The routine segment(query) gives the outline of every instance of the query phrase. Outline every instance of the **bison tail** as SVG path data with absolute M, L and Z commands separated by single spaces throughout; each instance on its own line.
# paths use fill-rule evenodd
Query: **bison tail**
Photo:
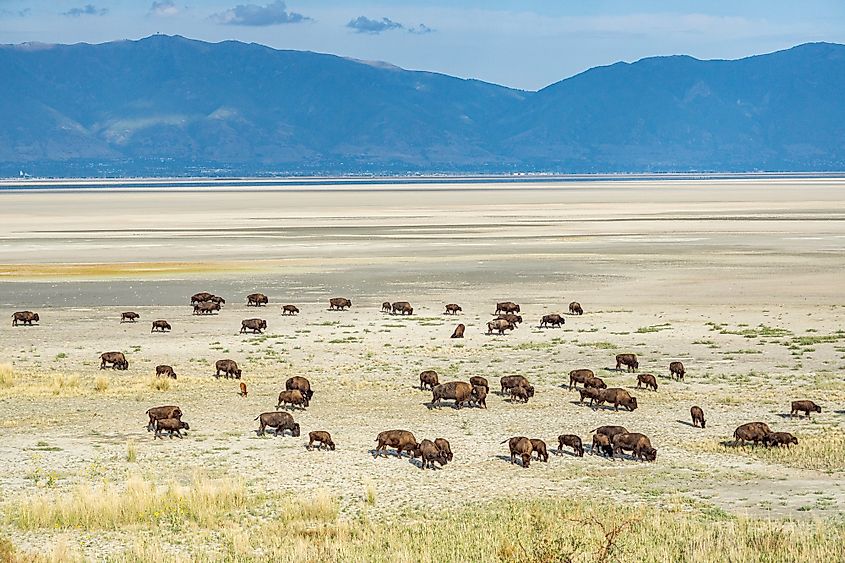
M 260 416 L 260 415 L 253 420 L 255 421 L 259 420 Z

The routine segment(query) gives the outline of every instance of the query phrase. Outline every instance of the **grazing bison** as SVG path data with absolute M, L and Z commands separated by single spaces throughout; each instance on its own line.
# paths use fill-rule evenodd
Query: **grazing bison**
M 650 388 L 657 392 L 658 385 L 655 376 L 651 374 L 638 374 L 637 379 L 637 386 L 639 389 L 643 385 L 646 389 Z
M 164 406 L 150 408 L 146 413 L 150 419 L 146 430 L 151 431 L 155 429 L 155 424 L 157 420 L 166 419 L 181 419 L 182 413 L 181 409 L 177 406 L 172 405 Z
M 584 383 L 587 379 L 596 377 L 593 371 L 588 369 L 577 369 L 569 372 L 570 381 L 569 386 L 569 390 L 572 390 L 573 388 L 577 388 L 577 383 Z
M 510 313 L 505 314 L 501 314 L 496 318 L 506 320 L 512 324 L 516 327 L 524 321 L 521 315 Z
M 241 333 L 245 333 L 249 330 L 252 330 L 253 334 L 260 334 L 263 330 L 267 328 L 267 324 L 266 320 L 255 318 L 250 319 L 246 319 L 242 321 L 242 326 L 239 332 Z
M 516 376 L 503 376 L 500 380 L 501 390 L 501 394 L 505 394 L 508 390 L 514 387 L 522 386 L 526 387 L 530 387 L 528 380 L 524 376 L 518 375 Z
M 221 306 L 226 303 L 225 299 L 221 297 L 217 296 L 213 296 L 208 300 L 211 302 Z
M 122 352 L 107 352 L 100 355 L 101 363 L 100 369 L 106 369 L 107 364 L 111 364 L 112 369 L 127 370 L 129 366 L 129 364 L 126 358 Z
M 297 389 L 292 390 L 287 390 L 280 392 L 276 408 L 277 410 L 289 404 L 292 406 L 298 406 L 302 408 L 307 408 L 309 405 L 309 400 Z
M 805 412 L 805 416 L 809 418 L 811 412 L 821 413 L 822 411 L 821 407 L 817 405 L 811 400 L 800 400 L 791 402 L 791 418 L 797 415 L 799 411 Z
M 487 408 L 486 401 L 486 397 L 488 394 L 488 387 L 479 385 L 473 385 L 473 395 L 470 400 L 470 404 L 476 406 L 486 409 Z
M 521 459 L 523 468 L 529 468 L 531 456 L 533 450 L 533 446 L 531 440 L 523 436 L 513 437 L 508 440 L 501 442 L 502 444 L 507 442 L 509 446 L 510 456 L 510 460 L 512 464 L 516 464 L 516 458 L 518 455 Z
M 579 403 L 583 403 L 586 398 L 590 399 L 589 405 L 593 406 L 594 402 L 599 401 L 602 389 L 590 387 L 585 387 L 582 389 L 578 389 L 580 397 Z
M 390 430 L 379 433 L 376 439 L 377 445 L 375 449 L 375 457 L 380 456 L 382 452 L 387 456 L 386 449 L 389 447 L 396 448 L 398 457 L 401 457 L 403 451 L 407 450 L 411 456 L 417 448 L 418 444 L 414 436 L 410 431 L 400 430 Z
M 585 379 L 584 383 L 584 387 L 587 388 L 603 389 L 608 388 L 604 381 L 600 378 L 596 377 L 592 377 Z
M 188 423 L 176 418 L 167 418 L 158 420 L 155 423 L 154 439 L 159 438 L 163 439 L 162 434 L 163 431 L 167 431 L 171 440 L 175 432 L 175 434 L 181 439 L 183 437 L 180 430 L 189 430 L 190 428 Z
M 313 397 L 314 392 L 312 391 L 309 380 L 300 376 L 293 376 L 286 381 L 285 388 L 288 390 L 298 390 L 310 401 Z
M 583 315 L 583 310 L 579 302 L 571 302 L 569 305 L 569 310 L 570 314 Z
M 557 455 L 563 455 L 563 445 L 573 448 L 575 455 L 582 457 L 584 456 L 584 451 L 582 441 L 579 436 L 571 434 L 563 434 L 558 436 L 558 444 Z
M 521 313 L 520 307 L 518 304 L 511 302 L 500 302 L 502 303 L 497 303 L 496 310 L 494 314 L 505 313 Z
M 472 376 L 469 380 L 470 384 L 474 386 L 480 386 L 484 387 L 486 391 L 489 391 L 489 385 L 487 379 L 481 376 Z
M 770 433 L 765 436 L 762 441 L 764 445 L 769 447 L 776 446 L 785 446 L 789 448 L 791 444 L 798 445 L 798 439 L 790 433 L 786 432 L 773 432 L 775 433 Z
M 595 455 L 597 451 L 601 455 L 605 457 L 612 457 L 613 453 L 612 446 L 610 439 L 607 435 L 597 433 L 592 436 L 591 455 Z
M 615 435 L 623 433 L 629 433 L 625 427 L 619 426 L 607 425 L 609 426 L 602 426 L 592 431 L 593 433 L 607 436 L 611 440 Z
M 156 377 L 167 377 L 177 379 L 177 377 L 172 367 L 168 365 L 158 365 L 156 368 Z
M 339 297 L 331 298 L 329 302 L 330 304 L 330 310 L 344 310 L 347 308 L 351 308 L 352 304 L 351 300 L 345 298 Z
M 399 302 L 394 302 L 391 306 L 391 313 L 396 314 L 398 313 L 402 315 L 412 315 L 414 310 L 410 303 L 405 301 L 401 301 Z
M 413 458 L 422 457 L 422 462 L 421 469 L 426 469 L 426 467 L 433 469 L 435 469 L 434 464 L 436 462 L 442 467 L 446 465 L 447 461 L 445 452 L 438 448 L 436 444 L 428 439 L 425 439 L 417 445 L 412 452 Z
M 460 310 L 462 313 L 462 308 L 457 304 L 451 303 L 453 304 L 448 304 L 445 306 L 445 310 L 446 308 L 445 314 L 450 314 L 454 315 L 458 313 Z
M 629 372 L 637 370 L 639 366 L 636 354 L 626 353 L 628 354 L 620 354 L 616 355 L 616 370 L 621 372 L 621 366 L 623 365 L 627 366 L 627 371 Z
M 557 314 L 549 314 L 545 315 L 541 318 L 540 327 L 543 328 L 549 328 L 547 327 L 556 328 L 554 327 L 560 328 L 565 323 L 565 319 L 561 315 Z
M 40 319 L 38 314 L 30 311 L 22 311 L 20 312 L 15 312 L 12 316 L 12 326 L 18 326 L 19 322 L 25 325 L 32 326 L 33 321 L 34 322 L 38 323 Z
M 253 306 L 258 307 L 269 303 L 268 297 L 262 293 L 254 293 L 247 296 L 247 306 Z
M 519 400 L 525 403 L 527 403 L 530 397 L 534 397 L 534 390 L 533 386 L 524 386 L 520 385 L 509 389 L 510 396 L 512 401 Z
M 530 439 L 532 447 L 532 453 L 537 453 L 537 457 L 538 461 L 548 462 L 548 457 L 549 457 L 546 444 L 543 440 L 539 439 Z
M 212 299 L 214 296 L 213 294 L 206 292 L 199 292 L 201 293 L 194 294 L 191 298 L 191 303 L 192 305 L 196 303 L 202 302 L 206 302 Z
M 499 335 L 504 335 L 506 330 L 514 330 L 515 326 L 514 324 L 505 319 L 495 319 L 487 323 L 488 330 L 487 335 L 491 334 L 495 331 L 498 331 Z
M 152 323 L 152 327 L 151 332 L 152 333 L 157 331 L 164 332 L 172 330 L 171 325 L 165 320 L 157 320 Z
M 335 445 L 329 432 L 325 431 L 313 431 L 309 433 L 309 442 L 307 448 L 309 450 L 313 449 L 313 445 L 316 441 L 318 444 L 318 449 L 328 448 L 333 451 L 335 450 Z
M 419 376 L 420 382 L 420 389 L 424 391 L 427 387 L 433 391 L 433 388 L 439 384 L 438 375 L 435 370 L 426 370 L 421 372 Z
M 248 394 L 246 384 L 242 381 L 239 386 L 240 390 L 239 395 L 244 398 L 246 398 Z
M 465 329 L 465 325 L 463 324 L 458 324 L 450 338 L 464 338 Z
M 274 428 L 274 437 L 284 433 L 287 429 L 293 437 L 300 437 L 300 425 L 294 421 L 292 415 L 286 412 L 266 412 L 259 415 L 255 420 L 260 422 L 258 431 L 258 435 L 263 436 L 267 427 Z
M 240 379 L 242 374 L 241 370 L 235 361 L 228 359 L 217 360 L 215 365 L 216 371 L 214 376 L 219 378 L 222 372 L 227 379 L 231 377 L 238 379 Z
M 613 453 L 621 456 L 624 450 L 631 451 L 634 458 L 644 461 L 655 461 L 657 456 L 657 450 L 651 446 L 650 440 L 646 435 L 639 433 L 619 433 L 612 438 Z
M 299 313 L 299 309 L 296 306 L 288 304 L 290 305 L 284 305 L 282 308 L 282 315 L 295 315 Z
M 220 304 L 209 301 L 205 301 L 194 304 L 193 311 L 193 315 L 212 315 L 215 311 L 219 312 L 221 308 Z
M 614 404 L 614 409 L 618 411 L 619 404 L 623 406 L 629 411 L 634 411 L 637 407 L 637 399 L 629 395 L 627 391 L 621 388 L 598 389 L 599 396 L 596 401 L 597 405 L 603 405 L 605 402 Z
M 469 383 L 456 381 L 437 385 L 432 390 L 433 397 L 431 403 L 432 407 L 436 406 L 439 408 L 441 399 L 454 400 L 455 408 L 460 409 L 463 403 L 467 403 L 472 399 L 476 397 L 476 391 Z
M 140 315 L 134 312 L 125 312 L 121 313 L 121 323 L 126 322 L 135 322 L 140 319 Z
M 674 377 L 677 376 L 678 380 L 684 380 L 685 370 L 683 363 L 679 361 L 672 361 L 669 366 L 670 376 Z
M 700 426 L 701 428 L 705 428 L 706 423 L 703 410 L 697 406 L 693 406 L 690 410 L 692 421 L 693 426 L 696 427 Z
M 738 445 L 743 445 L 748 441 L 752 442 L 754 446 L 763 441 L 764 437 L 772 432 L 768 425 L 762 422 L 751 422 L 738 426 L 734 433 L 734 437 Z
M 381 311 L 384 312 L 391 312 L 391 303 L 387 301 L 386 301 L 382 303 Z
M 453 454 L 451 450 L 450 444 L 447 439 L 442 438 L 438 438 L 434 440 L 435 445 L 443 452 L 444 452 L 446 460 L 450 462 L 453 460 Z

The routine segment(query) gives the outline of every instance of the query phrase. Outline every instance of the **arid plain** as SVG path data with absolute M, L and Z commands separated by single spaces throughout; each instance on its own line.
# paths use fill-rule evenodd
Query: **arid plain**
M 572 511 L 634 519 L 609 549 L 590 533 L 559 550 L 574 560 L 710 560 L 704 546 L 645 551 L 645 522 L 674 515 L 715 527 L 762 519 L 769 535 L 818 534 L 807 550 L 775 552 L 770 561 L 842 554 L 845 462 L 845 179 L 753 178 L 444 184 L 229 184 L 0 191 L 0 304 L 7 320 L 0 329 L 1 534 L 19 559 L 34 554 L 50 559 L 353 560 L 363 557 L 387 560 L 546 560 L 529 540 L 488 536 L 469 554 L 449 545 L 422 549 L 437 518 L 470 535 L 474 518 L 447 519 L 522 501 L 513 511 L 541 511 L 545 502 L 573 502 Z M 656 463 L 564 454 L 525 469 L 509 463 L 506 439 L 517 434 L 544 439 L 556 451 L 558 434 L 577 433 L 588 444 L 593 428 L 614 423 L 648 435 L 659 453 Z M 422 470 L 407 458 L 372 458 L 377 433 L 395 427 L 410 430 L 419 438 L 446 437 L 456 458 L 441 470 Z M 307 376 L 316 393 L 309 409 L 291 411 L 302 428 L 302 437 L 257 437 L 255 416 L 272 409 L 287 377 Z M 487 409 L 427 408 L 432 393 L 417 388 L 423 369 L 435 369 L 443 382 L 482 375 L 492 382 Z M 591 368 L 611 386 L 627 387 L 640 402 L 637 410 L 590 409 L 565 387 L 570 369 Z M 734 428 L 758 420 L 798 436 L 799 445 L 783 450 L 732 446 Z M 155 440 L 145 427 L 148 407 L 179 404 L 191 427 L 184 439 Z M 497 301 L 519 302 L 525 322 L 505 337 L 484 335 Z M 504 375 L 525 375 L 536 387 L 536 396 L 524 405 L 493 393 Z M 659 391 L 636 389 L 636 375 L 614 371 L 616 353 L 637 353 L 641 372 L 657 375 Z M 227 302 L 218 315 L 194 317 L 188 299 L 199 290 L 222 296 Z M 216 359 L 237 360 L 250 394 L 242 399 L 236 381 L 213 377 Z M 413 525 L 398 544 L 377 543 L 378 532 L 359 533 L 400 522 Z M 308 431 L 331 431 L 337 451 L 305 451 Z M 131 364 L 127 371 L 100 370 L 98 355 L 122 350 Z M 824 409 L 810 419 L 788 417 L 794 399 L 812 399 Z M 411 301 L 415 315 L 402 317 L 379 312 L 382 301 Z M 24 309 L 40 313 L 37 327 L 10 327 L 11 314 Z M 265 335 L 238 334 L 242 318 L 266 318 Z M 563 329 L 539 329 L 542 314 L 567 313 Z M 682 360 L 688 372 L 683 383 L 668 378 L 669 361 Z M 688 409 L 697 404 L 705 410 L 707 428 L 692 428 Z M 267 308 L 246 307 L 246 295 L 259 290 L 270 297 Z M 163 382 L 154 377 L 156 364 L 172 365 L 179 379 Z M 756 560 L 763 547 L 751 541 L 733 560 Z M 343 296 L 354 302 L 347 312 L 328 311 L 328 299 Z M 172 333 L 150 334 L 150 322 L 168 319 Z M 137 311 L 139 323 L 119 323 L 122 311 Z M 447 302 L 463 306 L 457 317 L 443 315 Z M 467 326 L 463 340 L 448 338 L 459 322 Z M 281 316 L 284 303 L 299 306 L 299 316 Z M 582 303 L 584 316 L 568 315 L 570 301 Z

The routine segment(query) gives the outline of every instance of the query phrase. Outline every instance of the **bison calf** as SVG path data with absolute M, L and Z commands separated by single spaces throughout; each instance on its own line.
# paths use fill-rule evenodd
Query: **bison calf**
M 584 456 L 584 451 L 582 441 L 579 436 L 570 434 L 563 434 L 558 436 L 558 447 L 557 451 L 558 455 L 563 455 L 563 445 L 573 448 L 575 455 L 582 457 Z
M 464 338 L 465 329 L 465 325 L 463 324 L 458 324 L 450 338 Z
M 604 434 L 595 433 L 592 438 L 591 451 L 591 455 L 595 455 L 597 451 L 601 455 L 605 457 L 612 457 L 613 454 L 611 442 L 611 438 Z
M 546 443 L 540 439 L 530 439 L 531 444 L 533 453 L 537 453 L 537 457 L 538 461 L 548 462 L 548 455 Z
M 765 436 L 762 441 L 765 446 L 785 446 L 789 448 L 791 444 L 798 445 L 798 439 L 790 433 L 786 432 L 773 432 L 775 433 L 770 433 Z
M 512 464 L 516 464 L 516 458 L 518 455 L 521 459 L 523 468 L 528 468 L 530 465 L 531 455 L 533 451 L 533 446 L 531 440 L 524 436 L 514 437 L 500 443 L 508 442 L 510 454 L 510 460 Z
M 309 405 L 309 400 L 299 390 L 293 389 L 295 390 L 286 390 L 279 393 L 278 402 L 275 409 L 279 409 L 289 404 L 292 406 L 298 406 L 302 408 L 307 408 Z
M 639 368 L 638 360 L 636 354 L 629 354 L 620 354 L 616 355 L 616 365 L 615 369 L 618 371 L 621 371 L 621 366 L 624 365 L 626 366 L 628 372 L 635 371 Z
M 165 320 L 157 320 L 152 323 L 151 333 L 158 331 L 160 332 L 164 332 L 172 330 L 171 325 Z
M 329 432 L 323 431 L 313 431 L 309 433 L 309 442 L 307 448 L 309 450 L 313 449 L 313 445 L 316 441 L 318 444 L 318 449 L 322 449 L 325 447 L 333 451 L 335 450 L 335 445 Z
M 168 365 L 160 365 L 156 367 L 156 377 L 168 377 L 176 379 L 177 377 L 172 367 Z
M 811 417 L 810 413 L 813 412 L 821 413 L 822 411 L 821 407 L 817 405 L 811 400 L 799 400 L 797 401 L 793 401 L 791 405 L 791 417 L 798 415 L 798 411 L 804 411 L 807 418 Z
M 402 457 L 402 451 L 407 450 L 412 456 L 418 445 L 414 435 L 410 431 L 398 430 L 384 431 L 378 434 L 376 439 L 377 445 L 375 449 L 375 457 L 379 457 L 383 452 L 386 458 L 387 454 L 386 449 L 389 447 L 396 448 L 398 457 Z
M 292 305 L 284 305 L 282 308 L 282 315 L 295 315 L 299 313 L 300 312 L 298 308 L 296 306 Z
M 651 374 L 638 374 L 637 379 L 637 387 L 645 386 L 646 390 L 650 388 L 657 392 L 658 385 L 655 376 Z
M 453 304 L 448 304 L 445 306 L 445 310 L 446 308 L 445 314 L 450 314 L 454 315 L 463 310 L 462 309 L 458 304 L 451 303 Z
M 754 446 L 763 441 L 766 435 L 770 434 L 771 431 L 767 424 L 762 422 L 752 422 L 738 426 L 733 434 L 737 444 L 742 446 L 748 441 L 752 442 Z
M 445 452 L 438 448 L 436 444 L 427 439 L 422 440 L 412 452 L 413 458 L 422 457 L 422 462 L 421 469 L 425 469 L 428 467 L 435 470 L 434 463 L 437 462 L 442 467 L 446 465 L 447 461 Z
M 678 380 L 684 380 L 685 370 L 683 363 L 679 361 L 674 361 L 670 363 L 669 369 L 670 371 L 670 376 L 675 377 L 676 375 Z
M 180 430 L 189 430 L 190 428 L 187 422 L 184 422 L 176 418 L 169 418 L 165 419 L 156 420 L 154 438 L 159 438 L 163 439 L 162 434 L 163 431 L 167 431 L 171 440 L 175 432 L 175 434 L 181 439 L 183 437 Z
M 426 370 L 421 372 L 419 376 L 420 382 L 420 389 L 424 390 L 427 388 L 432 390 L 435 386 L 439 385 L 438 374 L 433 370 Z
M 700 426 L 701 428 L 705 428 L 705 423 L 706 423 L 703 410 L 697 406 L 693 406 L 690 410 L 692 421 L 694 427 Z

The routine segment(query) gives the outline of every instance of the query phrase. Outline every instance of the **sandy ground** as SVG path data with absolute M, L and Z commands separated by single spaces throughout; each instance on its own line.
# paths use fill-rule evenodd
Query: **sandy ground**
M 844 464 L 824 472 L 716 448 L 741 423 L 760 419 L 803 440 L 840 431 L 845 425 L 845 332 L 842 275 L 845 265 L 845 179 L 552 183 L 517 188 L 498 185 L 213 190 L 0 193 L 0 305 L 7 315 L 26 308 L 41 313 L 39 327 L 0 327 L 0 361 L 14 364 L 18 384 L 0 390 L 0 427 L 6 429 L 0 451 L 0 489 L 7 501 L 46 489 L 42 475 L 54 475 L 49 487 L 61 491 L 105 478 L 120 483 L 130 474 L 156 475 L 159 468 L 177 461 L 219 475 L 242 475 L 254 491 L 330 490 L 351 510 L 371 482 L 379 493 L 376 510 L 388 514 L 398 506 L 444 507 L 509 495 L 581 495 L 608 492 L 651 503 L 682 494 L 739 514 L 826 518 L 845 509 Z M 560 433 L 576 433 L 588 442 L 592 428 L 615 423 L 649 435 L 660 454 L 655 464 L 562 455 L 523 470 L 508 463 L 505 439 L 516 434 L 543 438 L 554 449 Z M 422 369 L 436 369 L 444 382 L 483 374 L 497 390 L 500 376 L 524 374 L 538 392 L 528 404 L 517 404 L 493 394 L 486 409 L 428 409 L 429 393 L 415 388 Z M 411 429 L 418 438 L 449 438 L 456 460 L 441 471 L 423 471 L 406 459 L 374 459 L 370 453 L 377 432 L 393 428 Z M 293 413 L 303 430 L 302 438 L 257 438 L 255 416 L 272 409 L 287 377 L 309 377 L 316 392 L 311 408 Z M 563 386 L 571 369 L 590 367 L 611 386 L 632 387 L 641 407 L 634 412 L 592 411 Z M 184 440 L 153 441 L 144 428 L 146 408 L 162 404 L 180 404 L 192 429 Z M 519 301 L 526 323 L 503 338 L 482 334 L 497 301 Z M 637 352 L 642 370 L 659 376 L 659 392 L 636 390 L 636 375 L 611 371 L 618 352 Z M 99 352 L 125 351 L 131 364 L 127 372 L 108 372 L 109 390 L 94 392 Z M 205 289 L 228 299 L 219 316 L 193 317 L 188 296 Z M 250 392 L 246 400 L 237 395 L 237 382 L 212 377 L 215 360 L 237 359 Z M 568 317 L 564 329 L 538 329 L 541 314 L 565 311 L 571 300 L 581 301 L 587 314 Z M 812 421 L 785 418 L 791 399 L 812 398 L 825 407 Z M 339 448 L 334 452 L 305 452 L 308 430 L 330 430 Z M 147 383 L 157 364 L 171 364 L 180 377 L 168 391 L 155 391 Z M 402 318 L 379 312 L 382 300 L 413 302 L 416 315 Z M 238 335 L 241 319 L 258 316 L 269 321 L 266 335 Z M 705 430 L 689 426 L 689 407 L 702 405 L 709 421 Z M 684 383 L 668 379 L 668 362 L 681 359 L 689 370 Z M 355 303 L 350 312 L 327 311 L 328 297 L 347 296 Z M 50 533 L 13 534 L 22 546 L 41 546 Z M 254 291 L 267 293 L 270 307 L 246 308 L 245 295 Z M 126 538 L 100 536 L 90 554 L 105 553 Z M 53 392 L 53 376 L 75 374 L 79 384 Z M 153 319 L 168 319 L 174 328 L 170 334 L 149 334 Z M 464 307 L 457 319 L 443 314 L 443 305 L 454 301 Z M 142 314 L 138 324 L 119 324 L 124 309 Z M 465 340 L 448 339 L 458 321 L 468 326 Z M 126 463 L 127 442 L 137 442 L 138 463 Z M 302 314 L 283 318 L 280 305 L 297 304 Z M 826 343 L 795 343 L 798 337 L 827 337 Z

